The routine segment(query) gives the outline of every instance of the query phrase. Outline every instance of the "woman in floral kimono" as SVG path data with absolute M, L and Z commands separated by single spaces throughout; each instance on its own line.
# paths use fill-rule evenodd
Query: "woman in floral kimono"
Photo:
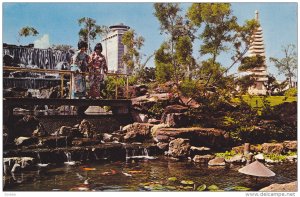
M 100 87 L 102 82 L 103 84 L 105 73 L 106 75 L 108 70 L 105 57 L 101 54 L 102 50 L 102 46 L 101 43 L 99 43 L 94 47 L 94 51 L 90 56 L 90 67 L 89 72 L 90 72 L 89 76 L 90 88 L 88 95 L 91 98 L 102 98 L 101 94 L 101 90 Z
M 86 52 L 88 46 L 86 42 L 84 41 L 79 41 L 78 44 L 78 49 L 79 49 L 74 55 L 72 58 L 71 71 L 75 71 L 72 75 L 72 84 L 71 97 L 72 99 L 77 98 L 81 98 L 86 97 L 86 82 L 84 74 L 78 73 L 81 72 L 86 72 L 88 68 L 89 57 L 87 53 Z

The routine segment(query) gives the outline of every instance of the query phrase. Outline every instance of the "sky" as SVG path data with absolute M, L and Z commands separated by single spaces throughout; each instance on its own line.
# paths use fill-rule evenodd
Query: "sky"
M 35 43 L 35 45 L 41 47 L 49 45 L 66 44 L 76 47 L 79 38 L 78 34 L 80 27 L 77 22 L 79 18 L 88 17 L 95 19 L 98 25 L 104 25 L 108 26 L 123 23 L 131 27 L 139 35 L 145 38 L 144 46 L 141 51 L 145 56 L 144 59 L 160 47 L 161 43 L 166 39 L 165 35 L 160 34 L 159 22 L 153 14 L 154 12 L 153 3 L 138 2 L 114 3 L 73 3 L 69 2 L 65 3 L 11 3 L 7 2 L 2 4 L 2 43 L 17 44 L 18 32 L 23 26 L 31 26 L 38 30 L 39 36 L 33 37 L 21 38 L 19 44 L 24 44 Z M 288 44 L 295 44 L 297 47 L 298 12 L 297 3 L 265 3 L 253 2 L 251 3 L 232 3 L 233 14 L 238 17 L 238 24 L 243 24 L 245 20 L 253 19 L 255 15 L 254 12 L 258 10 L 261 25 L 263 29 L 264 42 L 265 46 L 268 71 L 280 80 L 285 78 L 283 75 L 279 76 L 276 68 L 269 61 L 269 57 L 283 58 L 281 49 Z M 205 57 L 201 57 L 199 53 L 200 42 L 196 41 L 194 45 L 194 57 L 199 61 L 204 60 Z M 230 55 L 223 54 L 219 59 L 223 66 L 227 66 L 231 64 Z M 185 11 L 192 3 L 180 3 L 180 7 Z M 147 66 L 154 66 L 153 58 L 148 62 Z M 238 66 L 235 66 L 229 73 L 235 73 Z M 96 42 L 100 41 L 99 37 Z

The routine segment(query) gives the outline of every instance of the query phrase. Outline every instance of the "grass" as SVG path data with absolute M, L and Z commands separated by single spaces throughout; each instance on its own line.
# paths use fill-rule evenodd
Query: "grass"
M 281 104 L 285 102 L 290 102 L 297 101 L 297 97 L 293 97 L 279 96 L 268 96 L 266 99 L 270 104 L 271 107 L 274 106 Z M 248 103 L 251 107 L 256 108 L 262 108 L 263 106 L 263 96 L 255 96 L 246 95 L 242 96 L 243 100 Z M 235 98 L 234 101 L 235 102 L 240 102 L 239 98 Z

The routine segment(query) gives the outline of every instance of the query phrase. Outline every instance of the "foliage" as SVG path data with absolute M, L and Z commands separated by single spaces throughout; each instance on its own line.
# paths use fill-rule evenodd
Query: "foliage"
M 137 36 L 137 35 L 134 30 L 129 30 L 125 32 L 122 37 L 122 42 L 126 48 L 127 49 L 125 53 L 124 53 L 122 57 L 122 61 L 127 65 L 127 69 L 132 71 L 134 68 L 141 65 L 141 56 L 139 51 L 143 45 L 144 41 L 144 38 L 141 36 Z
M 158 118 L 160 118 L 163 113 L 165 108 L 169 105 L 169 101 L 165 100 L 161 101 L 159 101 L 154 104 L 148 111 L 152 114 L 154 115 Z
M 296 97 L 297 95 L 297 89 L 295 88 L 292 88 L 288 89 L 286 92 L 285 90 L 284 96 L 287 97 Z
M 91 39 L 92 41 L 96 39 L 97 35 L 101 33 L 103 31 L 101 27 L 102 26 L 100 26 L 96 24 L 96 20 L 93 19 L 88 17 L 85 17 L 78 19 L 78 22 L 79 26 L 84 26 L 79 30 L 79 34 L 80 38 L 88 43 L 88 51 L 91 51 L 90 44 Z
M 260 66 L 264 64 L 264 57 L 258 55 L 256 56 L 250 57 L 246 57 L 242 59 L 241 64 L 238 69 L 240 71 L 247 71 Z
M 236 156 L 236 154 L 232 149 L 231 151 L 227 151 L 223 153 L 215 153 L 216 156 L 221 158 L 228 159 L 232 158 L 235 154 Z
M 284 46 L 282 47 L 282 51 L 284 54 L 284 58 L 278 59 L 280 58 L 270 57 L 270 61 L 273 62 L 279 71 L 279 74 L 283 74 L 289 79 L 290 87 L 292 84 L 292 78 L 295 77 L 296 77 L 297 69 L 298 64 L 296 63 L 298 62 L 297 57 L 296 47 L 294 44 L 290 44 L 286 46 Z
M 108 99 L 115 99 L 116 91 L 116 85 L 118 88 L 118 96 L 122 96 L 121 97 L 125 96 L 124 93 L 124 88 L 126 84 L 126 80 L 125 77 L 121 77 L 109 76 L 108 77 L 106 81 L 106 96 L 104 96 Z
M 238 86 L 240 94 L 246 94 L 248 92 L 248 88 L 252 86 L 253 84 L 254 86 L 255 80 L 255 79 L 253 75 L 247 75 L 242 77 L 241 77 L 235 80 L 235 84 Z
M 285 161 L 287 157 L 286 155 L 276 154 L 272 153 L 270 154 L 264 154 L 264 157 L 270 159 L 274 161 Z
M 194 35 L 193 34 L 194 30 L 188 21 L 184 17 L 180 15 L 181 10 L 178 3 L 155 3 L 154 6 L 155 12 L 154 14 L 157 18 L 160 24 L 161 33 L 165 33 L 168 37 L 168 41 L 163 43 L 160 49 L 164 50 L 156 53 L 155 58 L 156 66 L 165 67 L 168 65 L 168 67 L 172 66 L 173 68 L 171 73 L 171 79 L 177 87 L 181 77 L 185 75 L 185 71 L 191 69 L 195 61 L 192 56 L 192 43 L 194 39 Z M 162 57 L 163 54 L 167 55 L 167 58 Z M 162 61 L 164 65 L 157 65 L 162 63 Z
M 169 46 L 167 43 L 163 43 L 160 47 L 155 53 L 155 66 L 156 64 L 155 71 L 155 76 L 157 81 L 161 83 L 163 83 L 171 80 L 173 75 L 174 75 L 174 70 L 171 63 L 171 59 L 172 59 L 171 55 L 168 50 L 169 50 Z
M 23 37 L 31 36 L 35 36 L 39 34 L 39 33 L 36 29 L 32 27 L 26 26 L 27 27 L 22 27 L 19 32 L 19 36 L 25 36 Z

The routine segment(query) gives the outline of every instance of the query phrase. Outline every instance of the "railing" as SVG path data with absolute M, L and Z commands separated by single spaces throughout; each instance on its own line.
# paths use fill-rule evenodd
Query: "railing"
M 6 71 L 14 71 L 25 72 L 44 73 L 49 73 L 60 74 L 61 84 L 61 97 L 63 97 L 64 91 L 63 89 L 64 85 L 64 76 L 66 75 L 70 75 L 70 79 L 73 73 L 75 73 L 75 71 L 65 70 L 59 70 L 43 69 L 39 69 L 25 68 L 15 67 L 3 66 L 3 70 Z M 128 91 L 129 82 L 128 77 L 130 76 L 126 74 L 116 73 L 107 73 L 107 76 L 126 76 L 126 88 L 125 90 L 126 92 L 126 96 L 127 100 L 129 98 Z M 116 82 L 115 93 L 115 99 L 118 99 L 118 85 Z M 72 80 L 70 80 L 70 88 L 69 95 L 71 99 Z M 94 73 L 88 72 L 78 72 L 81 74 L 86 75 L 92 74 Z

